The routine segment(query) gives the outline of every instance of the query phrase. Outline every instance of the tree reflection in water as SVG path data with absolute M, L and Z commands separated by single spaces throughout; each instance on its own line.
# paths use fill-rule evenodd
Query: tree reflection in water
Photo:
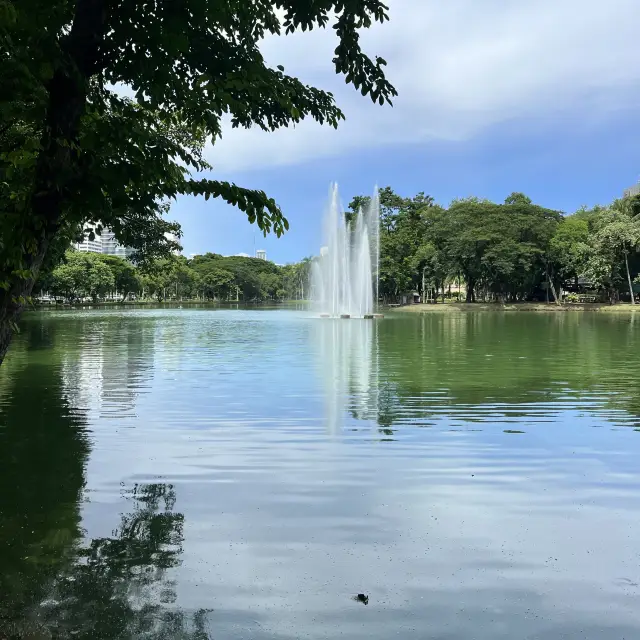
M 59 577 L 52 590 L 50 598 L 43 604 L 43 619 L 55 638 L 70 637 L 99 639 L 128 638 L 187 638 L 197 640 L 208 638 L 205 628 L 206 611 L 199 611 L 189 616 L 174 606 L 176 599 L 175 584 L 167 575 L 167 570 L 179 565 L 183 539 L 183 515 L 174 511 L 176 496 L 173 486 L 163 484 L 135 485 L 126 497 L 132 502 L 132 511 L 122 516 L 120 524 L 111 537 L 94 539 L 86 546 L 78 549 L 76 559 L 69 571 Z
M 176 590 L 168 571 L 181 563 L 184 516 L 175 511 L 176 497 L 174 486 L 164 484 L 137 485 L 123 494 L 129 506 L 111 536 L 83 541 L 80 506 L 84 496 L 85 470 L 90 448 L 85 413 L 70 404 L 56 350 L 36 351 L 45 342 L 51 342 L 55 336 L 39 332 L 40 326 L 28 326 L 3 366 L 0 385 L 0 640 L 26 639 L 33 640 L 72 638 L 80 640 L 178 639 L 201 640 L 209 637 L 205 630 L 207 611 L 185 612 L 176 604 Z

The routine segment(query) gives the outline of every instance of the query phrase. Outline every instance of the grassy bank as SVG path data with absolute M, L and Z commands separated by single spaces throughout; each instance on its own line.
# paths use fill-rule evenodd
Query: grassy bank
M 519 303 L 511 304 L 489 303 L 441 303 L 437 304 L 421 304 L 407 305 L 390 309 L 390 311 L 402 313 L 437 313 L 491 311 L 530 312 L 554 312 L 558 313 L 569 312 L 629 313 L 633 313 L 640 308 L 640 304 L 633 305 L 626 303 L 611 305 L 604 303 L 566 303 L 562 305 L 539 303 Z

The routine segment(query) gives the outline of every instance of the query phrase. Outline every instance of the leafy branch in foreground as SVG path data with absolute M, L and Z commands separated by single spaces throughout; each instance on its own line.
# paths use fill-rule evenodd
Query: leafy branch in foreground
M 180 231 L 177 226 L 162 219 L 169 201 L 184 193 L 222 198 L 238 207 L 265 232 L 284 233 L 288 224 L 275 202 L 260 191 L 246 190 L 229 183 L 197 178 L 198 172 L 212 170 L 202 157 L 205 142 L 219 139 L 223 117 L 229 118 L 233 127 L 258 127 L 268 132 L 308 118 L 336 127 L 344 117 L 331 94 L 286 74 L 283 66 L 267 66 L 258 45 L 264 37 L 332 26 L 338 40 L 333 61 L 337 73 L 375 103 L 390 103 L 396 92 L 384 75 L 385 60 L 367 57 L 360 46 L 360 31 L 388 19 L 386 6 L 379 0 L 273 0 L 184 0 L 177 2 L 143 0 L 0 0 L 0 67 L 4 71 L 0 109 L 0 363 L 6 353 L 14 326 L 44 262 L 62 254 L 61 245 L 81 232 L 86 222 L 112 227 L 119 241 L 148 255 L 159 255 L 171 248 L 164 235 Z M 110 86 L 132 89 L 136 101 L 122 98 Z

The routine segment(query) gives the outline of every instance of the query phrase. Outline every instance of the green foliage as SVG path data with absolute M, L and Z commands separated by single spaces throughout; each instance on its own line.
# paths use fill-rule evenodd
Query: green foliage
M 121 257 L 69 250 L 61 263 L 50 272 L 41 272 L 36 290 L 50 293 L 69 301 L 90 297 L 95 301 L 106 298 L 124 301 L 132 295 L 161 302 L 168 300 L 239 300 L 249 302 L 269 300 L 304 299 L 309 298 L 310 288 L 309 283 L 311 259 L 307 258 L 299 263 L 282 266 L 263 260 L 238 256 L 226 257 L 210 253 L 188 260 L 181 256 L 172 256 L 146 261 L 138 267 Z
M 107 255 L 102 257 L 103 262 L 109 267 L 113 274 L 115 289 L 120 292 L 125 300 L 132 293 L 138 293 L 140 289 L 140 279 L 136 270 L 133 264 L 116 256 L 109 256 Z
M 514 192 L 501 204 L 474 197 L 453 200 L 446 210 L 422 192 L 413 198 L 403 198 L 387 187 L 380 190 L 380 294 L 383 300 L 393 301 L 412 291 L 422 291 L 424 297 L 436 300 L 438 293 L 444 294 L 446 284 L 462 280 L 466 287 L 466 300 L 471 303 L 478 299 L 508 301 L 548 299 L 550 290 L 575 290 L 587 286 L 608 295 L 610 300 L 616 300 L 622 292 L 629 294 L 629 282 L 640 270 L 640 216 L 636 212 L 639 198 L 617 200 L 607 207 L 583 208 L 571 216 L 536 205 L 525 194 Z M 346 216 L 350 220 L 371 200 L 365 196 L 356 196 L 351 201 Z
M 587 220 L 577 214 L 562 219 L 550 241 L 548 254 L 557 274 L 563 280 L 579 278 L 585 271 L 589 255 L 591 250 L 589 226 Z
M 255 301 L 280 299 L 284 296 L 280 292 L 284 291 L 286 297 L 285 278 L 294 269 L 294 265 L 279 267 L 273 263 L 268 261 L 240 256 L 223 256 L 211 253 L 194 257 L 190 264 L 191 268 L 199 275 L 204 297 L 217 300 L 236 299 L 248 302 Z
M 590 252 L 586 261 L 585 273 L 592 283 L 599 288 L 607 291 L 609 299 L 613 302 L 618 298 L 620 289 L 624 288 L 625 282 L 629 288 L 629 282 L 633 277 L 630 272 L 629 259 L 635 257 L 640 247 L 640 220 L 634 216 L 634 211 L 629 200 L 617 200 L 608 208 L 599 210 L 591 219 L 591 228 L 593 233 Z
M 55 294 L 70 299 L 83 296 L 89 296 L 96 301 L 115 289 L 116 285 L 116 279 L 112 265 L 123 270 L 127 269 L 126 265 L 119 266 L 116 261 L 125 262 L 117 258 L 106 261 L 107 257 L 92 253 L 82 253 L 75 251 L 69 251 L 65 256 L 65 262 L 54 269 L 49 280 L 51 291 Z
M 468 302 L 475 301 L 477 288 L 486 295 L 501 299 L 526 299 L 538 291 L 545 274 L 549 244 L 561 218 L 561 214 L 533 204 L 527 195 L 512 193 L 502 205 L 473 197 L 455 200 L 445 209 L 435 204 L 432 198 L 421 193 L 413 198 L 403 198 L 387 187 L 380 190 L 380 292 L 383 298 L 391 300 L 410 290 L 423 291 L 424 297 L 430 289 L 435 300 L 437 292 L 444 292 L 445 284 L 461 277 L 466 282 Z M 357 196 L 350 204 L 350 215 L 354 215 L 358 208 L 369 203 L 365 197 Z
M 289 226 L 276 203 L 264 193 L 201 175 L 212 170 L 202 156 L 205 143 L 217 141 L 225 118 L 235 127 L 258 127 L 268 132 L 309 118 L 334 127 L 344 118 L 331 93 L 306 85 L 279 66 L 268 67 L 258 45 L 267 36 L 332 26 L 338 40 L 333 61 L 336 72 L 375 103 L 390 103 L 396 92 L 384 75 L 385 59 L 365 55 L 360 44 L 360 31 L 388 19 L 386 6 L 379 0 L 337 1 L 279 0 L 273 3 L 212 0 L 96 2 L 92 0 L 0 0 L 0 44 L 3 89 L 0 101 L 0 362 L 8 344 L 6 324 L 19 314 L 43 263 L 49 270 L 62 255 L 70 239 L 88 223 L 112 228 L 120 244 L 138 249 L 138 258 L 157 259 L 176 247 L 164 237 L 167 232 L 179 234 L 179 227 L 163 218 L 171 201 L 181 194 L 220 198 L 242 210 L 265 233 L 282 234 Z M 135 94 L 135 100 L 120 96 L 112 87 L 125 86 Z
M 235 281 L 234 273 L 225 269 L 215 267 L 210 270 L 206 271 L 200 279 L 202 290 L 206 298 L 211 299 L 220 299 L 224 300 L 229 298 L 234 287 Z

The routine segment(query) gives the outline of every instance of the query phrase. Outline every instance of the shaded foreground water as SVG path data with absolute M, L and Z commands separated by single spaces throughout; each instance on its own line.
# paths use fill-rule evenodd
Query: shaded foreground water
M 569 314 L 548 315 L 491 313 L 391 318 L 378 322 L 312 319 L 302 312 L 177 310 L 45 312 L 28 316 L 0 375 L 0 638 L 248 638 L 276 640 L 307 638 L 562 639 L 618 639 L 640 637 L 640 461 L 640 318 Z

